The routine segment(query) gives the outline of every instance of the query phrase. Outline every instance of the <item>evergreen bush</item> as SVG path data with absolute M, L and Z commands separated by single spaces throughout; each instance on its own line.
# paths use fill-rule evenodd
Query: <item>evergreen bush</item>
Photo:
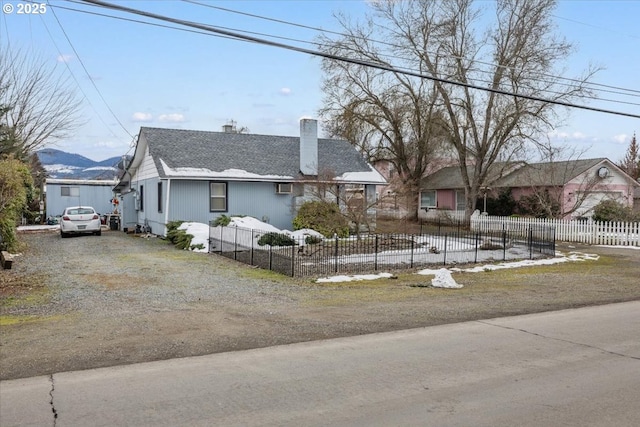
M 640 221 L 640 215 L 634 213 L 632 209 L 614 200 L 604 200 L 594 207 L 593 218 L 594 221 L 616 221 L 625 222 Z
M 258 241 L 258 245 L 262 246 L 266 245 L 277 246 L 293 246 L 295 243 L 293 239 L 288 235 L 280 233 L 272 232 L 268 232 L 261 236 Z
M 347 219 L 341 214 L 338 206 L 334 203 L 323 201 L 310 201 L 303 203 L 293 221 L 294 230 L 307 228 L 312 229 L 322 234 L 326 237 L 332 237 L 335 233 L 339 237 L 347 237 L 349 234 L 349 225 Z

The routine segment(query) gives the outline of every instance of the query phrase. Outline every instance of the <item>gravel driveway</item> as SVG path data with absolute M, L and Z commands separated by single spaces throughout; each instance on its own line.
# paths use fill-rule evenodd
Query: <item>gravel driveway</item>
M 577 248 L 602 254 L 601 260 L 487 273 L 456 275 L 456 280 L 466 286 L 460 290 L 447 290 L 425 287 L 431 278 L 402 271 L 393 279 L 332 284 L 316 284 L 310 279 L 294 279 L 243 265 L 219 256 L 178 250 L 159 238 L 145 238 L 114 231 L 103 232 L 102 236 L 83 236 L 61 239 L 57 232 L 20 233 L 26 248 L 10 270 L 0 270 L 0 379 L 20 378 L 57 372 L 261 347 L 303 341 L 401 329 L 596 304 L 640 299 L 640 251 L 602 248 Z

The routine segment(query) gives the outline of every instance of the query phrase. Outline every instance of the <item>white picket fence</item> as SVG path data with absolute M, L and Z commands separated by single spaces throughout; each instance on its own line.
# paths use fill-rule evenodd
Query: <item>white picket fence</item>
M 640 222 L 605 222 L 570 220 L 504 217 L 473 215 L 471 219 L 471 229 L 479 231 L 507 231 L 524 230 L 538 226 L 555 228 L 555 241 L 560 241 L 600 245 L 625 246 L 633 246 L 640 247 Z

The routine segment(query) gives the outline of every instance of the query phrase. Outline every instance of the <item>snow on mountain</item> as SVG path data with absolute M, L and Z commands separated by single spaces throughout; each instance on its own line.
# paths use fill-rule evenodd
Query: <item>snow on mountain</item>
M 60 150 L 47 148 L 37 151 L 39 160 L 47 172 L 49 178 L 60 179 L 81 179 L 104 180 L 112 180 L 116 178 L 118 174 L 117 164 L 123 159 L 119 156 L 108 159 L 98 162 L 87 158 L 78 154 L 68 153 Z

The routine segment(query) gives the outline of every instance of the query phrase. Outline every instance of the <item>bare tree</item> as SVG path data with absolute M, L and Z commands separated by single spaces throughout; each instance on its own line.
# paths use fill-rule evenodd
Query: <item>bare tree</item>
M 555 35 L 552 19 L 555 0 L 497 0 L 494 20 L 485 31 L 481 31 L 481 10 L 470 0 L 407 0 L 403 1 L 378 1 L 370 3 L 378 20 L 370 20 L 365 30 L 341 20 L 348 35 L 334 43 L 324 40 L 327 52 L 361 58 L 385 64 L 394 62 L 396 69 L 404 66 L 436 80 L 417 83 L 401 75 L 325 60 L 327 98 L 325 112 L 341 111 L 342 115 L 334 113 L 333 118 L 363 120 L 363 115 L 350 115 L 354 105 L 374 106 L 388 117 L 412 117 L 421 119 L 410 123 L 419 123 L 427 136 L 440 135 L 444 127 L 447 140 L 458 161 L 465 188 L 467 217 L 474 211 L 477 198 L 494 163 L 507 164 L 526 141 L 534 140 L 560 121 L 559 112 L 553 103 L 538 101 L 532 98 L 569 102 L 589 94 L 587 83 L 597 70 L 591 68 L 582 76 L 568 81 L 555 76 L 565 74 L 557 67 L 572 50 L 572 45 Z M 392 141 L 388 136 L 406 135 L 407 120 L 400 120 L 403 126 L 379 126 L 380 134 Z M 410 150 L 399 149 L 390 153 L 399 164 L 403 163 L 402 155 L 414 156 Z M 432 139 L 402 138 L 396 146 L 410 148 L 410 140 L 431 143 Z M 378 52 L 379 46 L 387 46 L 387 58 L 394 58 L 386 61 Z M 373 36 L 387 44 L 371 42 Z M 486 91 L 475 89 L 469 86 L 484 86 Z
M 357 184 L 350 184 L 339 181 L 333 171 L 327 169 L 319 171 L 317 176 L 306 178 L 300 178 L 297 183 L 304 189 L 306 199 L 337 204 L 340 214 L 358 234 L 362 230 L 371 231 L 375 230 L 375 209 L 382 201 L 382 197 L 376 197 L 375 187 Z
M 325 75 L 323 86 L 325 95 L 324 106 L 320 111 L 330 135 L 344 138 L 356 146 L 370 161 L 387 160 L 392 163 L 400 181 L 403 193 L 409 196 L 409 211 L 413 216 L 417 215 L 419 183 L 445 140 L 440 118 L 442 114 L 437 101 L 438 95 L 431 82 L 397 73 L 391 73 L 360 65 L 327 59 L 322 62 Z M 338 17 L 344 29 L 344 37 L 336 42 L 326 37 L 320 39 L 321 49 L 330 54 L 385 64 L 390 51 L 389 46 L 379 45 L 370 39 L 371 34 L 389 33 L 371 16 L 364 25 L 351 25 L 345 17 Z M 411 66 L 411 58 L 407 58 L 407 66 Z M 391 33 L 381 37 L 394 37 Z
M 76 97 L 69 80 L 56 66 L 52 66 L 40 58 L 29 56 L 26 51 L 13 52 L 6 48 L 0 48 L 0 103 L 4 108 L 0 123 L 7 135 L 1 149 L 3 154 L 13 154 L 20 159 L 27 159 L 30 154 L 50 143 L 65 137 L 79 125 L 79 116 L 80 102 Z

